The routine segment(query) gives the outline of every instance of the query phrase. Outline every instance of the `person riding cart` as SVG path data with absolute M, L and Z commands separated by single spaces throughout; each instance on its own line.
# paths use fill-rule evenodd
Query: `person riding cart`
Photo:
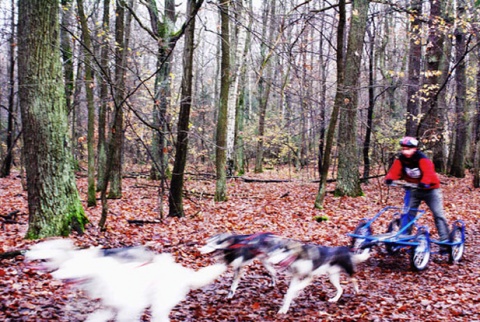
M 422 152 L 418 150 L 418 140 L 412 137 L 407 136 L 400 139 L 401 153 L 396 158 L 393 163 L 385 178 L 385 183 L 390 186 L 394 180 L 404 180 L 407 182 L 417 184 L 419 189 L 412 189 L 410 197 L 409 209 L 417 209 L 421 202 L 424 201 L 432 212 L 439 237 L 440 242 L 448 241 L 449 237 L 449 231 L 443 208 L 443 199 L 442 192 L 440 188 L 440 181 L 434 168 L 433 162 Z M 445 247 L 441 247 L 441 251 L 448 251 Z

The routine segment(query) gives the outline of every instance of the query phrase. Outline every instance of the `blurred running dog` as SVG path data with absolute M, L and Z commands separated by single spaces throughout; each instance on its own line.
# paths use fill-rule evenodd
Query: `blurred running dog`
M 66 261 L 72 258 L 79 251 L 75 246 L 72 240 L 68 239 L 51 239 L 31 246 L 29 250 L 25 252 L 25 259 L 34 269 L 45 271 L 53 271 L 57 269 Z M 100 256 L 113 257 L 118 260 L 126 262 L 133 261 L 151 261 L 155 254 L 142 246 L 133 246 L 131 247 L 115 248 L 109 249 L 97 248 L 98 254 Z M 32 262 L 36 262 L 36 264 L 32 264 Z
M 68 239 L 53 239 L 41 242 L 30 247 L 28 251 L 25 252 L 25 261 L 36 270 L 51 271 L 58 269 L 62 263 L 71 258 L 75 250 L 75 246 L 72 240 Z M 31 262 L 37 263 L 35 265 Z
M 169 313 L 179 302 L 183 300 L 191 289 L 200 288 L 212 282 L 226 270 L 226 265 L 220 264 L 209 266 L 196 271 L 176 263 L 170 254 L 154 254 L 141 247 L 109 250 L 105 250 L 98 247 L 78 250 L 73 249 L 69 251 L 69 258 L 60 262 L 57 269 L 51 273 L 54 278 L 70 283 L 75 283 L 91 297 L 102 300 L 102 309 L 94 312 L 89 316 L 87 321 L 108 321 L 114 319 L 121 322 L 139 321 L 144 309 L 151 307 L 152 321 L 159 322 L 169 321 Z M 57 262 L 57 255 L 48 256 L 46 246 L 42 245 L 38 247 L 46 251 L 42 258 L 54 258 Z M 58 249 L 53 249 L 53 253 L 56 254 Z M 35 254 L 30 252 L 30 258 Z
M 288 269 L 292 275 L 292 279 L 284 299 L 283 304 L 278 313 L 282 314 L 287 313 L 291 303 L 298 293 L 311 283 L 315 277 L 323 274 L 328 275 L 331 283 L 336 287 L 337 293 L 329 302 L 336 302 L 343 295 L 343 290 L 340 284 L 340 273 L 344 272 L 349 275 L 354 287 L 355 292 L 358 293 L 358 284 L 355 278 L 353 278 L 356 264 L 367 260 L 369 257 L 368 249 L 359 254 L 352 253 L 348 247 L 328 247 L 309 244 L 303 244 L 297 241 L 288 241 L 270 254 L 269 260 L 271 263 L 279 265 Z
M 268 261 L 269 254 L 280 245 L 284 242 L 284 239 L 271 233 L 262 232 L 254 234 L 238 235 L 227 233 L 223 233 L 215 235 L 209 238 L 204 246 L 200 248 L 201 253 L 213 253 L 219 255 L 223 262 L 233 267 L 234 275 L 231 287 L 229 292 L 226 298 L 233 298 L 243 273 L 243 267 L 251 263 L 254 259 L 258 259 L 263 265 L 269 274 L 271 281 L 270 285 L 273 286 L 276 284 L 276 272 L 272 265 Z

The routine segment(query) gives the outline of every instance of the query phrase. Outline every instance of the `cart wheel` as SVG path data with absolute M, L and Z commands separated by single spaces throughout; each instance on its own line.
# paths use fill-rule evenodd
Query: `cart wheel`
M 412 269 L 416 271 L 421 271 L 427 268 L 430 258 L 430 241 L 428 231 L 420 230 L 416 235 L 414 241 L 419 243 L 417 246 L 412 246 L 410 257 L 411 265 Z
M 371 229 L 368 225 L 367 227 L 367 222 L 365 221 L 361 221 L 357 226 L 354 231 L 353 233 L 356 235 L 366 236 L 370 236 L 372 234 Z M 356 252 L 363 252 L 363 250 L 361 247 L 365 240 L 364 238 L 360 238 L 352 237 L 352 241 L 351 246 L 355 251 Z
M 400 218 L 394 218 L 389 224 L 387 229 L 387 233 L 396 232 L 398 232 L 400 229 L 401 221 L 400 223 Z M 388 253 L 388 254 L 392 255 L 397 254 L 401 247 L 393 245 L 389 243 L 385 243 L 385 247 Z
M 450 235 L 450 242 L 452 243 L 456 243 L 460 242 L 460 244 L 454 245 L 450 247 L 449 260 L 450 263 L 454 263 L 460 261 L 463 255 L 464 251 L 464 238 L 462 228 L 459 226 L 455 226 L 451 232 Z

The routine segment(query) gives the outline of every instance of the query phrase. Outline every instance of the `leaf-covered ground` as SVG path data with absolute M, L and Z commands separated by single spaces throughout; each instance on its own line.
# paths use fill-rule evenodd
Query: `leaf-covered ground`
M 336 303 L 326 302 L 336 291 L 323 275 L 300 294 L 286 315 L 277 314 L 288 286 L 289 276 L 284 272 L 279 273 L 280 281 L 276 287 L 268 287 L 268 278 L 260 265 L 255 263 L 248 268 L 234 298 L 225 299 L 233 275 L 230 269 L 217 282 L 203 289 L 194 291 L 171 312 L 171 321 L 362 321 L 480 321 L 480 248 L 477 243 L 480 236 L 480 191 L 472 189 L 471 178 L 457 179 L 442 177 L 445 209 L 449 223 L 461 218 L 466 224 L 466 251 L 461 263 L 450 265 L 447 256 L 434 254 L 427 270 L 419 273 L 410 271 L 408 255 L 404 252 L 396 256 L 390 256 L 380 247 L 375 248 L 370 259 L 356 268 L 361 291 L 356 296 L 350 283 L 344 283 L 345 295 Z M 157 183 L 139 178 L 124 179 L 124 197 L 120 200 L 110 200 L 110 215 L 107 222 L 108 228 L 104 233 L 96 227 L 101 211 L 100 206 L 86 209 L 90 221 L 85 234 L 72 236 L 79 247 L 102 245 L 107 248 L 145 244 L 157 252 L 171 252 L 182 265 L 197 268 L 211 264 L 214 259 L 207 255 L 201 255 L 197 250 L 207 237 L 219 232 L 251 233 L 265 231 L 308 242 L 326 245 L 350 245 L 350 240 L 346 233 L 352 232 L 360 218 L 370 217 L 387 205 L 401 205 L 402 189 L 387 189 L 379 179 L 362 186 L 366 197 L 354 198 L 336 198 L 328 194 L 324 211 L 312 209 L 318 185 L 302 178 L 295 179 L 291 182 L 248 183 L 236 178 L 228 183 L 228 202 L 214 203 L 213 197 L 215 182 L 207 180 L 189 180 L 186 184 L 187 191 L 185 200 L 186 218 L 166 218 L 162 222 L 142 225 L 128 224 L 129 219 L 156 221 L 158 217 L 158 194 Z M 80 292 L 52 279 L 50 275 L 32 271 L 25 265 L 22 255 L 0 261 L 0 321 L 81 321 L 100 305 Z M 26 192 L 22 190 L 20 178 L 14 175 L 0 181 L 0 216 L 19 209 L 17 223 L 7 224 L 0 231 L 0 253 L 26 249 L 35 242 L 23 239 L 27 228 L 28 213 Z M 436 235 L 430 212 L 421 219 Z M 78 184 L 82 197 L 86 196 L 86 180 L 79 177 Z M 313 216 L 326 215 L 330 220 L 316 223 Z M 384 232 L 387 224 L 380 221 L 375 232 Z M 143 321 L 149 321 L 149 312 L 144 312 Z M 280 173 L 271 173 L 277 179 Z

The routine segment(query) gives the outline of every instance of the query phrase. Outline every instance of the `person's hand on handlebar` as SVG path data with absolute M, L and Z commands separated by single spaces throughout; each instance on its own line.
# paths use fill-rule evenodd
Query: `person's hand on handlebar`
M 431 185 L 427 184 L 421 182 L 419 183 L 418 184 L 418 188 L 421 189 L 428 189 L 431 187 L 429 186 Z

